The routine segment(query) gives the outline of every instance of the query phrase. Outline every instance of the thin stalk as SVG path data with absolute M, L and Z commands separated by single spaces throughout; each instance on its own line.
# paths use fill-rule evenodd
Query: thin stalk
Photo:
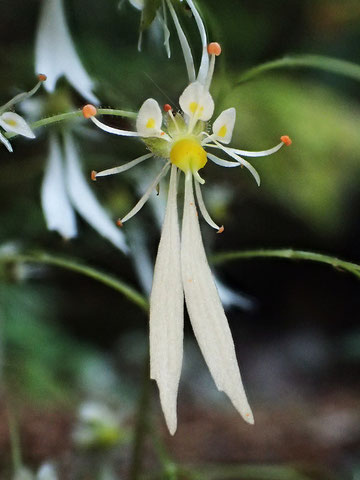
M 71 260 L 41 252 L 36 252 L 29 254 L 4 254 L 0 255 L 0 263 L 34 263 L 51 265 L 73 271 L 94 279 L 121 293 L 132 302 L 138 306 L 144 311 L 148 312 L 148 302 L 146 298 L 132 287 L 119 280 L 113 276 L 89 266 L 83 264 L 76 260 Z
M 260 249 L 258 250 L 251 250 L 227 252 L 217 254 L 211 257 L 211 259 L 214 264 L 218 264 L 233 260 L 242 259 L 250 259 L 258 257 L 279 258 L 295 260 L 305 260 L 328 264 L 337 269 L 346 271 L 360 278 L 360 265 L 327 255 L 313 252 L 289 249 Z
M 31 129 L 35 129 L 55 123 L 64 122 L 76 119 L 77 118 L 83 118 L 82 110 L 75 110 L 77 111 L 68 112 L 52 116 L 30 123 Z M 122 117 L 135 119 L 137 117 L 137 113 L 123 110 L 111 109 L 98 109 L 97 112 L 102 115 L 109 115 L 118 116 Z M 6 138 L 10 139 L 18 135 L 12 132 L 8 132 L 3 134 Z
M 12 462 L 14 473 L 21 469 L 22 465 L 21 451 L 19 434 L 18 427 L 14 413 L 11 407 L 8 404 L 7 408 L 8 424 L 9 428 L 11 451 Z
M 142 383 L 137 410 L 137 415 L 132 446 L 129 474 L 129 480 L 137 480 L 140 478 L 142 467 L 142 458 L 145 438 L 148 431 L 148 420 L 151 386 L 151 382 L 149 374 L 150 367 L 149 364 L 149 355 L 146 355 L 146 360 L 144 363 L 144 367 Z

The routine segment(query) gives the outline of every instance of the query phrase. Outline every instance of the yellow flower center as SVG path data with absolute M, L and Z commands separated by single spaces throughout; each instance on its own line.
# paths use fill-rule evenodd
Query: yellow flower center
M 14 126 L 13 127 L 17 126 L 17 121 L 13 119 L 8 119 L 4 121 L 10 126 Z
M 175 164 L 178 168 L 185 172 L 192 171 L 192 172 L 197 171 L 205 166 L 207 162 L 206 152 L 195 138 L 190 137 L 179 140 L 174 144 L 170 152 L 170 159 L 171 163 Z

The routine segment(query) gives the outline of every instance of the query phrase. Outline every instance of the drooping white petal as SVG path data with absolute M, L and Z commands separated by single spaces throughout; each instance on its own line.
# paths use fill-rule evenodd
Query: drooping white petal
M 172 4 L 170 0 L 167 0 L 167 4 L 173 19 L 183 53 L 188 75 L 189 79 L 189 82 L 194 82 L 196 78 L 194 63 L 192 54 L 191 49 L 186 36 L 182 28 L 175 11 Z
M 217 230 L 221 229 L 220 228 L 212 219 L 206 208 L 205 204 L 203 200 L 200 184 L 196 181 L 195 182 L 195 188 L 198 205 L 202 215 L 206 222 L 213 228 Z
M 0 133 L 0 142 L 3 143 L 10 153 L 14 152 L 10 142 L 9 141 L 5 136 Z
M 118 248 L 124 252 L 128 251 L 123 232 L 118 229 L 106 211 L 99 203 L 93 191 L 84 177 L 83 173 L 80 166 L 78 154 L 73 140 L 69 133 L 65 135 L 66 178 L 67 187 L 72 204 L 80 215 L 101 235 L 106 238 Z
M 207 260 L 203 245 L 194 199 L 191 175 L 187 175 L 185 185 L 184 213 L 183 217 L 181 243 L 181 263 L 183 283 L 186 303 L 193 329 L 203 355 L 218 389 L 226 393 L 235 407 L 248 423 L 254 423 L 253 416 L 246 397 L 241 378 L 236 357 L 234 345 L 231 333 Z
M 139 136 L 138 132 L 123 130 L 112 127 L 109 126 L 101 122 L 94 116 L 89 118 L 91 119 L 90 120 L 97 126 L 104 131 L 105 131 L 112 134 L 123 136 L 132 136 L 137 137 Z
M 62 0 L 47 0 L 42 2 L 41 13 L 37 33 L 35 51 L 35 68 L 37 73 L 40 72 L 47 75 L 47 80 L 44 85 L 47 91 L 54 92 L 57 81 L 61 76 L 65 76 L 71 85 L 85 98 L 91 102 L 97 104 L 98 100 L 92 92 L 94 86 L 93 82 L 85 70 L 79 58 L 74 45 L 66 22 Z
M 150 298 L 150 362 L 151 378 L 157 381 L 161 404 L 169 431 L 173 436 L 177 427 L 177 415 L 176 410 L 178 386 L 181 372 L 183 352 L 183 305 L 184 301 L 182 284 L 180 260 L 180 237 L 177 204 L 177 169 L 174 164 L 172 167 L 166 212 L 154 272 L 153 285 Z
M 209 92 L 205 90 L 204 86 L 198 82 L 194 82 L 187 86 L 184 91 L 181 95 L 179 99 L 179 103 L 182 110 L 193 119 L 206 121 L 209 120 L 213 114 L 214 108 L 214 102 Z
M 226 144 L 230 143 L 236 119 L 236 111 L 233 107 L 223 111 L 214 122 L 212 129 L 216 139 L 220 142 Z
M 195 6 L 192 0 L 186 0 L 193 14 L 198 27 L 202 43 L 202 57 L 197 79 L 200 83 L 204 84 L 206 79 L 209 67 L 209 58 L 207 50 L 208 45 L 206 32 L 205 27 L 200 15 Z
M 31 129 L 25 120 L 21 116 L 16 113 L 12 112 L 4 112 L 0 117 L 0 125 L 4 130 L 8 132 L 12 132 L 29 138 L 35 138 L 35 136 Z
M 127 221 L 135 215 L 145 204 L 156 187 L 160 181 L 166 174 L 168 171 L 170 164 L 169 162 L 164 165 L 164 166 L 160 172 L 150 185 L 146 191 L 137 203 L 133 208 L 125 217 L 121 219 L 122 224 L 123 223 Z
M 223 167 L 229 168 L 240 167 L 241 165 L 241 163 L 237 162 L 229 161 L 222 159 L 214 155 L 207 152 L 207 158 L 216 164 Z
M 161 131 L 162 119 L 162 113 L 159 105 L 157 101 L 149 97 L 142 105 L 138 113 L 136 124 L 136 128 L 139 135 L 144 138 L 149 137 L 158 136 Z
M 50 138 L 50 148 L 41 191 L 41 197 L 42 207 L 47 225 L 48 229 L 57 231 L 60 235 L 66 239 L 74 238 L 77 234 L 77 230 L 75 214 L 71 205 L 68 195 L 65 183 L 65 174 L 63 165 L 62 154 L 57 136 L 53 135 Z
M 139 157 L 136 159 L 126 163 L 126 164 L 116 167 L 104 170 L 100 172 L 97 172 L 95 176 L 98 177 L 108 176 L 109 175 L 121 173 L 128 170 L 142 162 L 154 156 L 150 153 Z

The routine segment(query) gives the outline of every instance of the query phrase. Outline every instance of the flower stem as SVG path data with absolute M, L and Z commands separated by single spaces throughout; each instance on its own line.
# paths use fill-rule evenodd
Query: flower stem
M 138 480 L 140 477 L 142 466 L 142 459 L 144 443 L 147 431 L 148 431 L 148 419 L 151 385 L 149 373 L 149 355 L 147 354 L 145 358 L 143 376 L 137 411 L 137 415 L 134 433 L 131 456 L 129 474 L 129 480 Z
M 213 256 L 211 259 L 214 264 L 218 264 L 233 260 L 242 259 L 249 259 L 259 257 L 268 257 L 298 260 L 304 260 L 324 263 L 332 266 L 337 269 L 346 271 L 360 278 L 360 265 L 354 263 L 339 259 L 335 257 L 319 253 L 289 249 L 261 249 L 257 250 L 249 250 L 229 252 L 220 253 Z
M 82 110 L 75 110 L 77 111 L 68 112 L 44 118 L 40 120 L 31 123 L 30 125 L 33 130 L 41 127 L 56 123 L 73 120 L 77 118 L 83 118 Z M 102 115 L 109 115 L 118 116 L 135 119 L 138 113 L 123 110 L 111 109 L 98 109 L 97 112 Z M 8 139 L 15 137 L 18 134 L 9 132 L 4 134 Z

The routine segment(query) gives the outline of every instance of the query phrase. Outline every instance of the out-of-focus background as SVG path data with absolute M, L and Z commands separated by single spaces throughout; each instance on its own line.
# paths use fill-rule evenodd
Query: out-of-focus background
M 360 207 L 360 82 L 314 69 L 275 70 L 236 86 L 238 77 L 249 67 L 289 54 L 322 54 L 360 63 L 360 5 L 358 1 L 250 0 L 198 1 L 208 27 L 210 40 L 220 41 L 224 52 L 217 62 L 212 91 L 217 112 L 235 105 L 237 120 L 232 146 L 256 151 L 276 145 L 281 134 L 291 135 L 294 144 L 272 156 L 253 160 L 263 180 L 259 189 L 247 171 L 206 165 L 204 195 L 214 219 L 225 226 L 224 235 L 218 235 L 202 224 L 205 244 L 209 254 L 232 250 L 288 247 L 327 253 L 355 262 L 359 261 Z M 228 312 L 244 382 L 257 421 L 254 427 L 246 425 L 215 386 L 202 359 L 187 320 L 184 365 L 179 397 L 179 428 L 174 438 L 170 438 L 165 428 L 154 384 L 151 401 L 154 429 L 166 443 L 173 459 L 182 464 L 258 465 L 259 471 L 225 478 L 274 478 L 260 468 L 273 463 L 284 467 L 276 478 L 360 478 L 360 412 L 359 367 L 360 351 L 360 282 L 348 273 L 321 264 L 274 259 L 251 259 L 216 265 L 217 278 L 238 294 Z M 0 272 L 0 478 L 10 478 L 11 454 L 8 411 L 19 437 L 23 464 L 34 470 L 45 461 L 53 460 L 64 478 L 109 478 L 126 469 L 147 348 L 147 316 L 119 293 L 79 274 L 40 265 L 1 263 Z M 102 106 L 136 111 L 147 97 L 175 104 L 187 81 L 179 43 L 170 20 L 172 56 L 168 59 L 156 26 L 144 33 L 142 52 L 137 51 L 139 12 L 126 1 L 65 0 L 67 18 L 77 49 L 89 74 L 95 79 Z M 14 154 L 0 148 L 0 251 L 40 250 L 75 258 L 114 275 L 141 291 L 142 286 L 132 261 L 79 219 L 79 238 L 68 242 L 46 229 L 40 203 L 40 189 L 48 150 L 49 128 L 37 131 L 37 140 L 13 139 Z M 32 0 L 3 0 L 1 7 L 0 104 L 20 91 L 27 90 L 34 84 L 34 45 L 40 2 Z M 107 135 L 81 119 L 72 125 L 86 174 L 120 164 L 143 154 L 141 142 Z M 92 184 L 93 190 L 114 219 L 125 214 L 138 199 L 139 184 L 150 183 L 155 171 L 150 165 Z M 154 211 L 162 211 L 167 188 L 162 188 L 159 195 L 125 226 L 124 233 L 140 241 L 139 256 L 147 248 L 153 262 L 160 233 Z M 63 79 L 52 97 L 42 90 L 22 110 L 26 117 L 40 100 L 52 114 L 83 106 L 84 101 Z M 192 16 L 186 10 L 180 15 L 198 59 L 201 46 Z M 154 449 L 148 445 L 145 462 L 149 472 L 156 464 Z M 108 123 L 129 128 L 129 123 L 110 118 Z

